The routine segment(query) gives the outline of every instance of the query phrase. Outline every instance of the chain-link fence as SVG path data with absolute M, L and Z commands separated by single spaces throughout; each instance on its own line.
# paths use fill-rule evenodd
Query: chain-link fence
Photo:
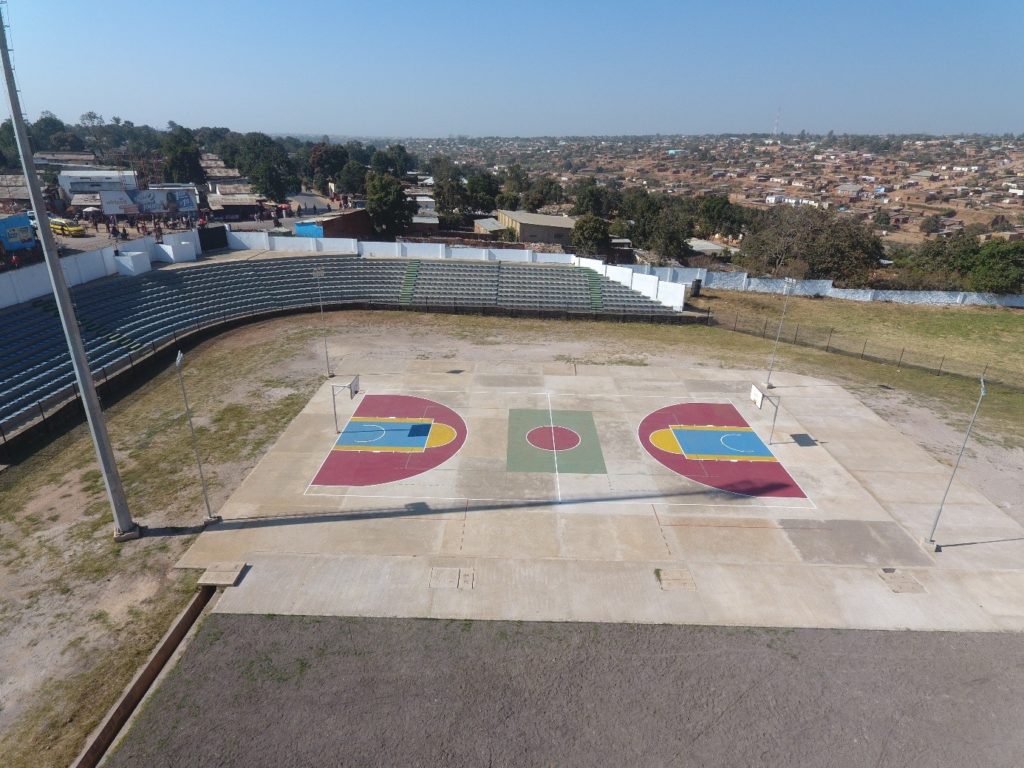
M 974 379 L 984 376 L 987 381 L 1024 391 L 1024 372 L 981 360 L 968 362 L 951 356 L 924 352 L 907 347 L 899 347 L 880 343 L 867 337 L 844 333 L 842 329 L 787 322 L 780 327 L 778 315 L 774 317 L 739 313 L 714 314 L 709 310 L 706 317 L 707 325 L 774 340 L 778 333 L 780 342 L 818 349 L 823 351 L 903 368 L 915 369 L 939 375 L 948 375 Z

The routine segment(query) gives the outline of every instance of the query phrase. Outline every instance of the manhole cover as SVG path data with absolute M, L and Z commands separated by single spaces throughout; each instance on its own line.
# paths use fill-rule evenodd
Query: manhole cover
M 685 568 L 668 568 L 666 569 L 655 569 L 655 575 L 660 585 L 662 590 L 667 591 L 677 590 L 696 591 L 696 584 L 690 571 Z
M 916 579 L 912 573 L 904 571 L 900 571 L 894 568 L 882 568 L 879 574 L 880 578 L 887 584 L 892 592 L 899 594 L 905 593 L 912 594 L 925 592 L 924 586 Z

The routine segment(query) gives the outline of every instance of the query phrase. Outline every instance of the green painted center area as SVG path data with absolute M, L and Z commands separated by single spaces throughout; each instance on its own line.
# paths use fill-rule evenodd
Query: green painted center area
M 509 414 L 507 457 L 507 470 L 511 472 L 542 472 L 578 474 L 603 474 L 607 473 L 592 413 L 588 411 L 533 409 L 510 409 Z M 570 450 L 551 451 L 534 447 L 527 439 L 527 435 L 537 427 L 566 427 L 580 436 L 580 444 Z

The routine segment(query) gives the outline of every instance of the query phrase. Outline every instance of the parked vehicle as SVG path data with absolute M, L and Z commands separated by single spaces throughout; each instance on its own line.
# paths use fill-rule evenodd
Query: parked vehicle
M 86 234 L 83 226 L 71 220 L 62 218 L 49 218 L 50 229 L 56 234 L 73 237 L 85 237 Z

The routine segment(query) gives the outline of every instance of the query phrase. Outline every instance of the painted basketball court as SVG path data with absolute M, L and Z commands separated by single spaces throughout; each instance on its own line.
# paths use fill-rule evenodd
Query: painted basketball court
M 782 398 L 774 431 L 770 406 L 760 409 L 747 397 L 755 372 L 550 364 L 504 366 L 467 361 L 360 360 L 361 392 L 353 399 L 324 385 L 220 511 L 226 521 L 205 531 L 178 565 L 198 568 L 243 560 L 251 566 L 239 586 L 227 590 L 216 610 L 230 612 L 496 619 L 738 624 L 787 626 L 998 630 L 1024 628 L 1024 529 L 967 484 L 954 483 L 939 538 L 947 547 L 938 554 L 921 545 L 949 472 L 838 386 L 785 374 L 772 393 Z

